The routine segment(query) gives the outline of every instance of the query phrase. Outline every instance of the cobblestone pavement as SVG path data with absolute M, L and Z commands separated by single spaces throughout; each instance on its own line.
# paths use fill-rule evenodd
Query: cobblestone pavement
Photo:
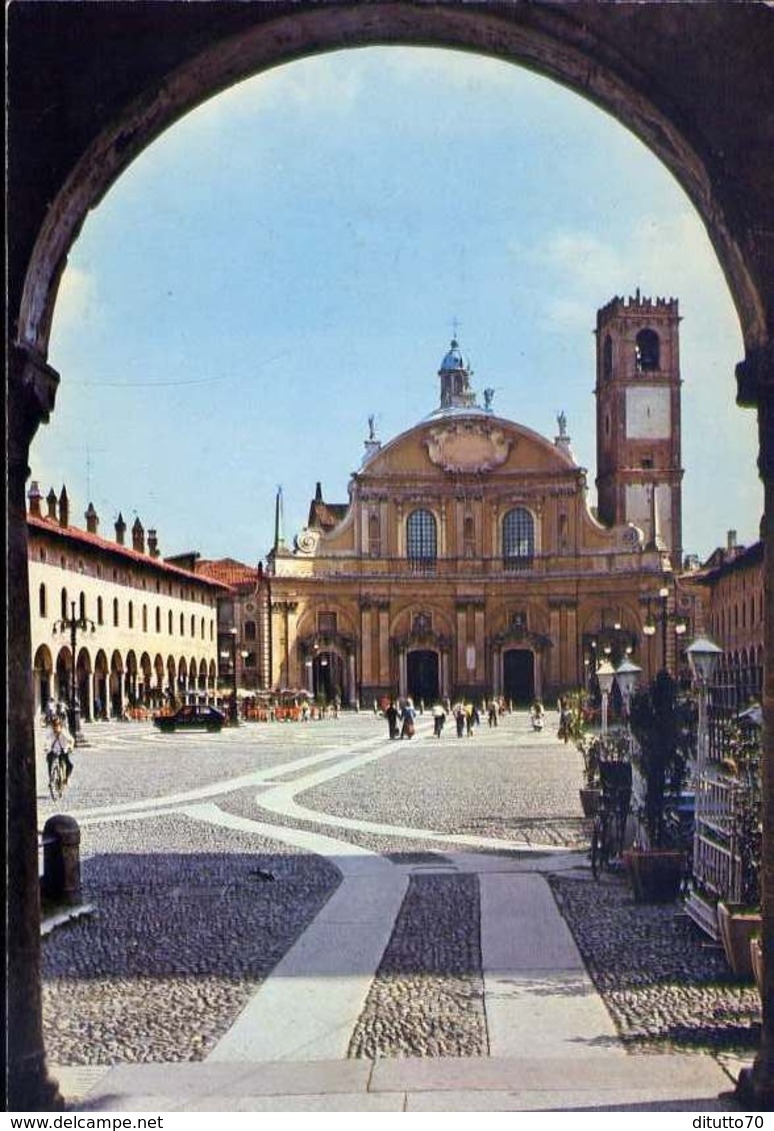
M 520 848 L 578 849 L 576 856 L 524 856 L 524 865 L 550 873 L 555 896 L 621 1035 L 632 1047 L 753 1048 L 758 1000 L 753 990 L 730 979 L 722 962 L 675 907 L 634 906 L 620 877 L 593 884 L 583 850 L 589 833 L 579 808 L 580 760 L 576 751 L 557 742 L 551 730 L 533 735 L 525 715 L 507 716 L 497 728 L 480 727 L 471 738 L 432 738 L 430 717 L 420 718 L 416 740 L 388 743 L 384 721 L 366 713 L 306 724 L 249 724 L 217 734 L 161 735 L 146 723 L 97 724 L 87 727 L 88 747 L 76 751 L 76 770 L 67 796 L 55 804 L 38 788 L 40 827 L 52 812 L 70 812 L 81 824 L 84 895 L 96 911 L 44 939 L 44 1023 L 50 1060 L 71 1065 L 205 1059 L 269 972 L 316 916 L 341 880 L 336 860 L 291 844 L 293 830 L 313 830 L 346 847 L 380 854 L 398 866 L 484 850 L 469 838 L 490 838 L 520 860 Z M 414 876 L 351 1042 L 349 1056 L 487 1056 L 478 938 L 478 876 Z M 207 823 L 197 818 L 196 803 L 205 799 L 216 816 Z M 281 806 L 297 787 L 297 809 Z M 39 781 L 44 782 L 45 762 L 38 760 Z

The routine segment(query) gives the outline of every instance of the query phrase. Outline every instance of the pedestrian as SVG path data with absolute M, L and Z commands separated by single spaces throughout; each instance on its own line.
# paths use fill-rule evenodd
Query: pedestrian
M 569 701 L 566 696 L 562 696 L 559 701 L 559 712 L 560 716 L 559 725 L 558 738 L 566 743 L 568 742 L 571 734 L 572 710 Z
M 401 738 L 406 738 L 410 739 L 414 736 L 416 712 L 411 697 L 406 702 L 402 715 L 402 723 Z
M 74 747 L 74 742 L 65 721 L 54 715 L 47 733 L 46 744 L 46 756 L 49 775 L 55 758 L 60 757 L 64 760 L 66 772 L 66 781 L 69 781 L 73 771 L 73 765 L 70 755 Z
M 434 725 L 434 736 L 440 738 L 442 733 L 446 718 L 446 712 L 442 704 L 439 702 L 434 706 L 432 710 Z
M 465 730 L 466 717 L 464 705 L 460 703 L 455 706 L 454 711 L 455 720 L 456 724 L 457 736 L 462 737 Z
M 389 739 L 395 739 L 398 737 L 398 727 L 399 711 L 394 701 L 390 701 L 384 712 L 384 715 L 388 723 Z
M 473 706 L 469 703 L 465 703 L 464 709 L 466 732 L 468 737 L 472 736 L 473 722 Z
M 490 728 L 498 726 L 498 710 L 496 701 L 494 699 L 489 703 L 488 712 L 488 723 Z

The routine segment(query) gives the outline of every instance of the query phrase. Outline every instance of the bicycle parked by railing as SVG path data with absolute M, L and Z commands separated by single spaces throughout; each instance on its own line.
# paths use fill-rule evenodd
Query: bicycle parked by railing
M 631 805 L 632 781 L 632 768 L 630 763 L 621 761 L 600 762 L 600 779 L 601 793 L 592 829 L 591 848 L 591 866 L 594 879 L 598 879 L 603 869 L 609 869 L 619 860 L 623 850 L 626 827 Z

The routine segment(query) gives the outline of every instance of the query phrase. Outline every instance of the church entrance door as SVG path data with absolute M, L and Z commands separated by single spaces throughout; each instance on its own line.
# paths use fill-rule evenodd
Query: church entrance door
M 313 694 L 331 704 L 337 695 L 342 703 L 344 699 L 344 667 L 341 656 L 334 652 L 321 652 L 315 656 L 313 667 Z
M 417 707 L 422 700 L 429 706 L 439 698 L 439 660 L 438 653 L 432 650 L 412 650 L 407 657 L 407 691 Z
M 535 696 L 534 652 L 524 649 L 509 649 L 503 655 L 503 692 L 506 699 L 518 704 L 525 705 L 531 702 Z

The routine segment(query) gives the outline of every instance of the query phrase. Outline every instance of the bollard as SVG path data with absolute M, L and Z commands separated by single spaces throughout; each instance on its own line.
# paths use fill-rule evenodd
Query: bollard
M 43 831 L 44 867 L 41 888 L 42 895 L 47 899 L 57 904 L 78 905 L 81 901 L 80 856 L 80 828 L 74 819 L 65 815 L 54 815 L 46 821 Z

